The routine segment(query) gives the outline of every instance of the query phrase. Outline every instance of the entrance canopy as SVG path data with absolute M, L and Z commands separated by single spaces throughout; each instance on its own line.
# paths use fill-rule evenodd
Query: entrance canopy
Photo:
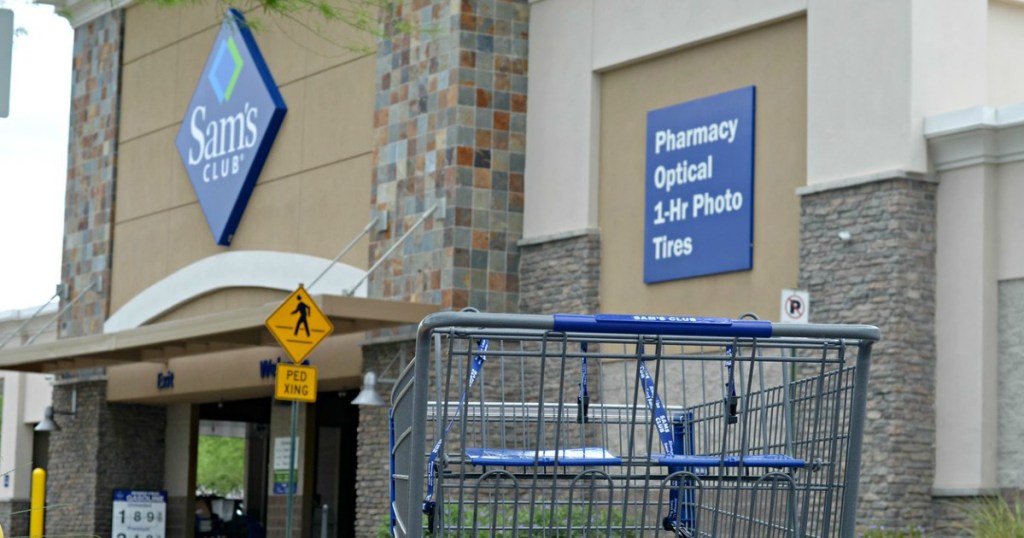
M 243 347 L 277 345 L 264 325 L 265 320 L 279 305 L 275 303 L 158 323 L 117 332 L 63 339 L 48 343 L 0 351 L 0 369 L 44 373 L 94 367 L 103 367 L 135 362 L 165 361 L 172 358 Z M 418 323 L 422 318 L 440 309 L 432 305 L 331 295 L 313 295 L 313 299 L 333 325 L 335 334 L 352 333 Z

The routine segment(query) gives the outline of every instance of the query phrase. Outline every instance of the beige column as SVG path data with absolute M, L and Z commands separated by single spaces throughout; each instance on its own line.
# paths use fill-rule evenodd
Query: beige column
M 167 518 L 167 536 L 180 536 L 191 538 L 194 534 L 195 493 L 198 432 L 198 409 L 189 403 L 168 406 L 165 438 L 166 448 L 165 452 L 164 485 L 168 495 Z

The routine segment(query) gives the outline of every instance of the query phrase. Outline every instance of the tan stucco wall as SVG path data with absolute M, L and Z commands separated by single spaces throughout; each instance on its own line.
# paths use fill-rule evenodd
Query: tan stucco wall
M 605 312 L 638 312 L 733 316 L 752 310 L 768 320 L 778 317 L 781 289 L 797 286 L 800 202 L 794 190 L 806 183 L 806 19 L 797 18 L 603 73 L 601 84 L 601 105 L 599 219 L 602 241 L 600 309 Z M 649 285 L 643 283 L 644 195 L 646 120 L 647 111 L 750 85 L 757 86 L 754 219 L 754 257 L 752 270 Z
M 293 363 L 277 346 L 256 346 L 193 355 L 171 359 L 167 362 L 136 363 L 108 369 L 108 401 L 162 405 L 186 402 L 201 403 L 248 398 L 269 397 L 274 394 L 275 378 L 261 376 L 260 362 L 266 360 L 275 361 L 279 358 L 287 365 Z M 364 336 L 360 333 L 327 337 L 308 357 L 309 364 L 317 368 L 318 391 L 334 391 L 358 389 L 361 385 L 362 360 L 361 347 Z M 173 371 L 175 377 L 173 389 L 156 390 L 157 374 Z
M 139 292 L 177 270 L 207 256 L 230 250 L 263 250 L 304 253 L 331 259 L 369 222 L 374 75 L 374 55 L 345 48 L 369 40 L 341 25 L 330 26 L 314 19 L 293 21 L 250 13 L 246 16 L 261 23 L 254 35 L 289 109 L 230 247 L 216 246 L 173 143 L 223 16 L 218 4 L 166 9 L 147 3 L 129 7 L 126 14 L 119 142 L 110 311 L 115 312 Z M 266 292 L 215 292 L 179 309 L 166 319 L 267 302 Z M 367 268 L 367 246 L 364 238 L 341 261 L 360 268 Z M 316 275 L 296 274 L 296 282 L 310 282 Z
M 289 296 L 289 291 L 274 290 L 259 288 L 232 288 L 219 291 L 187 302 L 154 319 L 151 323 L 156 323 L 227 311 L 254 305 L 263 304 L 279 303 Z

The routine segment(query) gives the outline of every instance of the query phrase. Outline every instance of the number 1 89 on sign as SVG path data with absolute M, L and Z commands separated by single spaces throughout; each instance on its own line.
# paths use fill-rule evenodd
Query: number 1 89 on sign
M 166 524 L 166 492 L 119 490 L 114 490 L 112 538 L 165 538 Z

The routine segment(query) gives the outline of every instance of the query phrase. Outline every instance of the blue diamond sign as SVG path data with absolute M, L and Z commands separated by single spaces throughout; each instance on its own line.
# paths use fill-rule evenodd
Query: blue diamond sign
M 176 146 L 216 243 L 229 246 L 287 110 L 286 105 L 251 33 L 241 13 L 229 8 L 206 63 L 176 138 Z

